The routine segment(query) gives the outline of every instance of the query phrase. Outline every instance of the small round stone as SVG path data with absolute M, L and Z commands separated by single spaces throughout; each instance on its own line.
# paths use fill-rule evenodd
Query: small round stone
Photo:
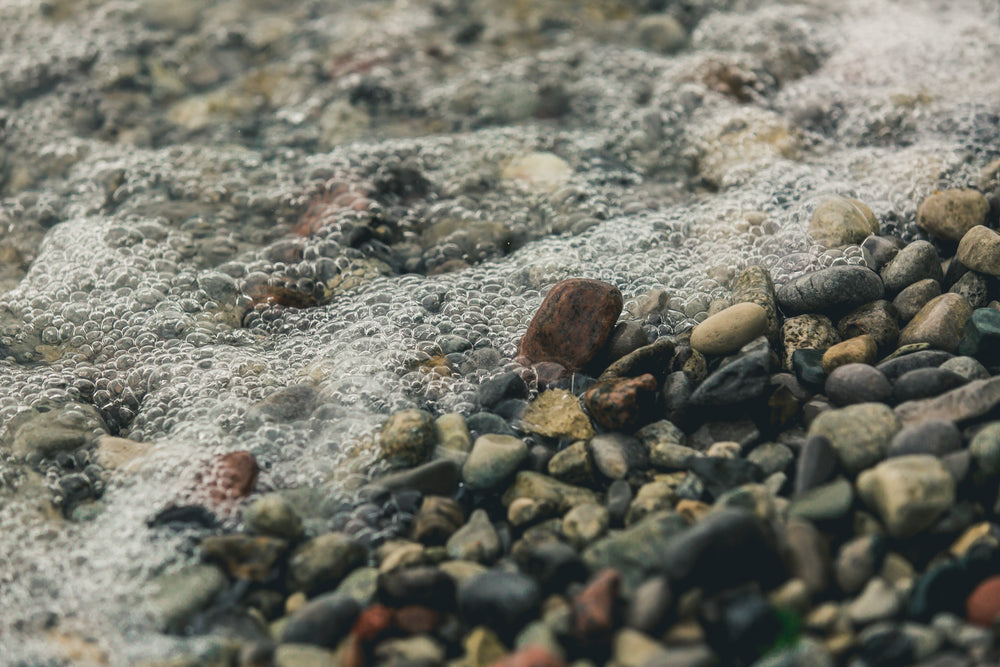
M 520 439 L 512 436 L 492 434 L 487 434 L 477 438 L 462 469 L 463 480 L 470 489 L 480 491 L 494 488 L 514 473 L 528 455 L 527 445 Z
M 945 293 L 929 301 L 914 317 L 900 333 L 899 344 L 901 346 L 917 343 L 926 343 L 938 349 L 950 352 L 955 352 L 960 341 L 965 323 L 972 314 L 972 308 L 965 297 L 952 293 Z
M 908 455 L 889 459 L 860 474 L 856 483 L 859 496 L 879 515 L 890 535 L 896 538 L 909 538 L 928 527 L 953 505 L 955 498 L 955 482 L 948 470 L 937 458 L 927 455 Z
M 883 402 L 892 395 L 892 385 L 882 372 L 868 364 L 860 363 L 851 363 L 839 367 L 833 370 L 828 377 L 825 384 L 825 392 L 832 402 L 839 406 L 849 405 L 854 403 L 877 402 Z
M 915 282 L 899 292 L 892 302 L 898 314 L 900 322 L 908 322 L 931 300 L 941 295 L 942 291 L 940 281 L 930 278 Z
M 894 295 L 915 282 L 926 279 L 932 279 L 942 282 L 944 277 L 939 256 L 935 247 L 928 241 L 919 240 L 911 243 L 902 249 L 880 272 L 887 293 Z
M 735 352 L 748 343 L 766 332 L 768 324 L 767 312 L 758 303 L 742 302 L 729 307 L 707 318 L 692 330 L 690 342 L 692 348 L 704 354 L 721 355 Z
M 939 457 L 961 449 L 962 445 L 962 437 L 960 432 L 953 422 L 940 419 L 931 419 L 921 423 L 905 427 L 894 436 L 890 444 L 887 456 L 892 457 L 914 454 L 928 454 Z
M 435 444 L 436 435 L 434 419 L 427 411 L 410 409 L 397 412 L 390 416 L 381 429 L 379 437 L 379 443 L 383 457 L 392 462 L 404 465 L 411 465 L 422 462 L 429 456 Z
M 917 210 L 917 225 L 937 237 L 953 241 L 960 241 L 968 230 L 977 225 L 984 225 L 989 208 L 989 204 L 983 194 L 973 189 L 951 189 L 942 191 L 936 191 L 923 200 Z
M 901 428 L 900 421 L 891 408 L 881 403 L 862 403 L 820 413 L 813 421 L 809 430 L 809 436 L 820 435 L 826 437 L 834 447 L 844 468 L 850 472 L 858 472 L 874 464 L 883 458 L 892 438 Z
M 874 338 L 867 333 L 841 342 L 832 346 L 825 351 L 821 360 L 823 371 L 828 375 L 841 366 L 854 363 L 871 364 L 876 360 L 877 348 Z
M 301 536 L 303 532 L 302 520 L 289 501 L 279 493 L 272 493 L 261 497 L 255 501 L 245 510 L 243 518 L 249 532 L 283 538 L 289 540 L 294 540 Z
M 821 203 L 814 212 L 809 224 L 808 232 L 818 244 L 831 248 L 860 243 L 870 235 L 878 233 L 878 221 L 868 206 L 859 200 L 841 197 L 834 197 Z
M 993 276 L 1000 276 L 1000 234 L 982 225 L 978 225 L 971 228 L 963 235 L 956 254 L 959 261 L 971 270 Z
M 993 576 L 980 583 L 966 599 L 966 617 L 971 623 L 988 628 L 992 628 L 1000 612 L 1000 576 Z

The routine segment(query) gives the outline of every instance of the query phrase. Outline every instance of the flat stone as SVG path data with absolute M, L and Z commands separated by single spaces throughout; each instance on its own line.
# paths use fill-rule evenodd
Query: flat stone
M 635 378 L 619 378 L 600 382 L 586 391 L 584 395 L 584 403 L 593 420 L 605 430 L 632 430 L 652 412 L 653 400 L 658 383 L 652 375 L 647 373 Z
M 808 228 L 809 233 L 817 243 L 827 248 L 836 248 L 853 244 L 859 244 L 870 235 L 878 233 L 878 221 L 868 206 L 856 199 L 841 197 L 833 197 L 822 202 L 813 213 Z
M 942 293 L 940 281 L 928 278 L 914 283 L 901 290 L 893 300 L 892 304 L 898 313 L 899 321 L 904 323 L 908 322 L 930 301 Z
M 866 267 L 854 265 L 837 265 L 806 274 L 795 279 L 777 289 L 776 296 L 779 305 L 784 312 L 793 314 L 808 313 L 831 313 L 848 310 L 862 304 L 881 299 L 884 293 L 884 287 L 880 276 Z
M 956 423 L 978 418 L 990 412 L 1000 403 L 1000 378 L 994 377 L 987 379 L 974 381 L 936 397 L 906 402 L 896 406 L 895 413 L 903 424 L 911 424 L 933 419 L 945 419 Z
M 550 389 L 540 394 L 528 407 L 522 416 L 522 425 L 526 430 L 547 437 L 560 438 L 567 437 L 579 440 L 589 439 L 595 434 L 589 418 L 584 412 L 578 398 L 570 392 L 560 389 Z
M 905 373 L 918 368 L 936 367 L 955 356 L 950 353 L 941 350 L 922 349 L 889 358 L 877 364 L 876 368 L 884 374 L 890 381 L 894 381 Z
M 778 338 L 780 322 L 778 314 L 774 286 L 769 272 L 761 266 L 750 266 L 739 273 L 733 281 L 732 289 L 732 299 L 734 304 L 745 302 L 755 303 L 763 308 L 767 317 L 767 326 L 765 334 L 771 342 L 776 342 Z
M 528 456 L 528 449 L 523 440 L 512 436 L 489 434 L 477 438 L 462 469 L 462 479 L 470 489 L 477 491 L 485 491 L 496 487 L 511 476 Z
M 300 546 L 289 560 L 287 583 L 288 588 L 293 591 L 302 591 L 309 594 L 331 590 L 355 567 L 364 563 L 367 554 L 363 546 L 345 534 L 337 532 L 331 532 L 316 537 Z
M 690 343 L 693 348 L 704 354 L 721 355 L 735 352 L 751 341 L 766 333 L 768 326 L 767 310 L 755 303 L 745 302 L 735 304 L 709 317 L 695 327 L 691 333 Z
M 972 309 L 966 298 L 957 294 L 945 293 L 929 301 L 913 318 L 900 333 L 899 346 L 916 343 L 926 343 L 936 348 L 953 353 L 957 350 L 966 321 L 972 315 Z
M 848 472 L 856 473 L 874 464 L 884 457 L 892 438 L 901 428 L 900 420 L 889 406 L 879 403 L 863 403 L 825 412 L 817 416 L 810 425 L 809 436 L 819 435 L 827 438 L 837 452 L 841 463 Z
M 954 423 L 948 420 L 936 419 L 930 419 L 920 423 L 906 426 L 899 431 L 892 439 L 886 457 L 892 457 L 916 454 L 928 454 L 939 458 L 962 448 L 962 437 L 961 433 Z
M 926 455 L 911 455 L 889 459 L 860 474 L 857 480 L 857 491 L 863 501 L 879 515 L 891 536 L 898 538 L 911 537 L 931 525 L 955 502 L 955 481 L 937 457 Z
M 472 513 L 466 523 L 450 536 L 446 544 L 448 555 L 455 559 L 473 561 L 488 564 L 493 562 L 502 553 L 502 545 L 499 537 L 485 510 L 476 508 Z
M 737 355 L 725 361 L 699 385 L 691 395 L 689 400 L 691 405 L 708 406 L 730 405 L 760 397 L 765 393 L 769 382 L 771 366 L 771 350 L 767 339 L 762 336 L 743 347 Z
M 638 439 L 621 433 L 607 433 L 594 436 L 586 444 L 596 469 L 609 479 L 624 479 L 631 474 L 649 468 L 649 458 L 648 451 Z
M 950 189 L 942 191 L 936 191 L 923 200 L 917 209 L 917 225 L 935 236 L 952 241 L 960 241 L 968 230 L 978 225 L 984 225 L 990 206 L 982 193 L 972 189 Z
M 980 224 L 971 228 L 963 235 L 957 251 L 956 256 L 963 265 L 974 271 L 992 276 L 1000 276 L 1000 234 Z
M 850 363 L 834 369 L 826 379 L 824 390 L 831 401 L 838 406 L 843 406 L 856 403 L 879 402 L 884 402 L 892 396 L 893 389 L 892 385 L 882 372 L 876 368 L 865 363 Z
M 878 349 L 879 354 L 883 354 L 895 348 L 898 340 L 899 333 L 898 314 L 894 306 L 886 300 L 878 300 L 860 306 L 841 318 L 837 324 L 837 331 L 844 340 L 867 334 L 872 337 Z
M 893 394 L 895 401 L 899 403 L 933 397 L 965 384 L 967 380 L 963 376 L 948 370 L 937 367 L 916 369 L 903 374 L 895 380 Z
M 918 240 L 912 242 L 902 249 L 880 272 L 887 293 L 891 296 L 895 296 L 905 288 L 921 280 L 932 279 L 941 283 L 944 279 L 940 258 L 935 247 L 928 241 Z
M 559 363 L 570 371 L 580 371 L 606 343 L 622 310 L 623 302 L 620 291 L 612 285 L 593 280 L 579 279 L 570 279 L 559 282 L 549 291 L 529 325 L 527 330 L 519 345 L 518 354 L 530 363 L 549 361 Z
M 824 315 L 812 314 L 807 314 L 787 318 L 781 328 L 781 340 L 784 351 L 783 362 L 783 368 L 788 371 L 793 369 L 792 359 L 796 350 L 818 350 L 822 352 L 840 341 L 840 337 L 830 319 Z
M 838 368 L 847 364 L 871 364 L 875 362 L 878 349 L 874 339 L 868 333 L 842 341 L 828 348 L 823 354 L 821 363 L 823 371 L 828 375 Z
M 827 482 L 833 477 L 838 462 L 837 453 L 826 436 L 815 435 L 808 438 L 800 451 L 796 465 L 795 484 L 794 495 L 797 497 Z

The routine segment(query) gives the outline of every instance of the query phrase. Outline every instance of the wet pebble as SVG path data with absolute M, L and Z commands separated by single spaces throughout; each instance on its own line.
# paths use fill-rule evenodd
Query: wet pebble
M 654 377 L 647 373 L 635 378 L 620 378 L 603 381 L 588 389 L 584 396 L 584 402 L 593 420 L 603 428 L 611 430 L 632 430 L 650 413 L 657 384 Z
M 941 263 L 936 249 L 930 242 L 919 240 L 909 244 L 898 252 L 894 259 L 881 269 L 880 273 L 887 292 L 889 296 L 894 296 L 907 287 L 921 280 L 931 279 L 941 283 L 944 279 Z
M 289 617 L 283 628 L 280 639 L 282 643 L 307 644 L 327 648 L 335 648 L 341 639 L 347 635 L 362 609 L 356 600 L 340 593 L 327 593 L 309 601 Z
M 857 473 L 876 463 L 884 457 L 892 438 L 901 427 L 900 421 L 891 408 L 881 403 L 863 403 L 825 412 L 816 417 L 810 426 L 809 435 L 814 436 L 818 435 L 827 438 L 833 446 L 843 467 L 849 472 Z
M 363 563 L 367 554 L 363 546 L 343 533 L 333 532 L 315 537 L 296 549 L 289 561 L 287 579 L 288 588 L 293 591 L 302 591 L 309 594 L 331 590 L 355 567 Z
M 953 241 L 960 241 L 970 228 L 984 224 L 989 205 L 982 193 L 972 189 L 951 189 L 935 192 L 925 198 L 920 204 L 917 211 L 917 224 L 921 227 L 937 237 Z
M 771 365 L 771 348 L 766 338 L 761 337 L 744 346 L 737 355 L 727 360 L 701 383 L 690 396 L 690 404 L 700 406 L 717 406 L 734 404 L 760 397 L 767 390 Z
M 815 210 L 810 220 L 808 231 L 816 242 L 828 248 L 835 248 L 863 242 L 869 236 L 878 233 L 878 221 L 868 206 L 857 199 L 841 197 L 833 197 L 822 202 Z
M 825 392 L 832 402 L 839 406 L 843 406 L 856 403 L 883 402 L 890 398 L 893 392 L 893 386 L 881 371 L 876 368 L 864 363 L 849 363 L 833 370 L 827 378 L 825 384 Z
M 383 457 L 395 464 L 404 465 L 414 465 L 422 462 L 429 456 L 434 447 L 436 436 L 433 417 L 427 411 L 410 409 L 394 413 L 384 424 L 379 435 L 379 444 Z
M 971 270 L 992 276 L 1000 276 L 1000 234 L 980 224 L 969 229 L 962 237 L 958 247 L 956 257 L 963 265 Z
M 926 343 L 938 349 L 953 353 L 957 350 L 966 320 L 972 315 L 972 308 L 965 297 L 951 293 L 945 293 L 927 302 L 900 333 L 899 342 L 900 346 L 916 343 Z
M 874 339 L 868 333 L 842 341 L 828 348 L 823 354 L 821 362 L 823 372 L 828 375 L 838 368 L 848 364 L 871 364 L 876 360 L 877 346 Z
M 890 535 L 899 538 L 910 537 L 930 526 L 938 518 L 951 507 L 955 499 L 955 482 L 950 474 L 937 458 L 927 455 L 910 455 L 889 459 L 860 474 L 857 480 L 858 493 L 865 503 L 877 513 L 884 523 Z
M 462 479 L 469 488 L 478 491 L 488 490 L 498 486 L 512 475 L 524 461 L 528 454 L 527 445 L 520 439 L 512 436 L 491 434 L 478 437 L 462 469 Z
M 904 323 L 908 322 L 931 300 L 941 295 L 942 291 L 940 281 L 928 278 L 911 284 L 900 291 L 893 300 L 892 304 L 898 314 L 900 322 Z
M 646 469 L 649 464 L 649 458 L 648 451 L 639 440 L 633 437 L 618 433 L 608 433 L 594 436 L 587 443 L 587 448 L 596 469 L 608 479 L 624 479 L 631 473 Z
M 960 386 L 964 385 L 967 381 L 963 376 L 939 367 L 916 369 L 905 373 L 895 380 L 893 388 L 893 397 L 897 403 L 933 397 Z
M 690 345 L 703 354 L 718 355 L 733 353 L 767 331 L 768 323 L 767 311 L 756 303 L 744 302 L 735 304 L 709 317 L 694 328 L 691 333 Z
M 833 345 L 840 342 L 840 337 L 829 318 L 824 315 L 807 314 L 788 318 L 784 322 L 781 328 L 781 342 L 784 350 L 783 367 L 787 370 L 793 370 L 793 355 L 798 350 L 817 350 L 821 353 Z
M 844 311 L 862 304 L 881 299 L 884 293 L 884 287 L 880 276 L 866 267 L 851 265 L 840 265 L 818 270 L 796 278 L 777 289 L 776 296 L 779 305 L 784 312 L 792 314 L 809 313 L 820 313 L 824 314 L 840 311 Z
M 926 454 L 941 457 L 958 450 L 962 447 L 962 437 L 960 432 L 953 422 L 940 419 L 932 419 L 913 425 L 904 427 L 893 438 L 889 446 L 887 457 L 903 456 L 911 454 Z
M 511 637 L 536 614 L 541 600 L 539 587 L 531 578 L 516 572 L 489 571 L 472 578 L 461 585 L 457 592 L 457 601 L 459 610 L 465 622 L 471 626 L 486 625 L 492 629 L 501 637 Z

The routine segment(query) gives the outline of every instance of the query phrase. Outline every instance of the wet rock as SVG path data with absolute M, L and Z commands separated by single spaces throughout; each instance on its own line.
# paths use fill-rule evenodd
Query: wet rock
M 792 314 L 809 313 L 829 313 L 842 312 L 862 304 L 883 298 L 884 289 L 882 281 L 878 274 L 865 267 L 853 265 L 838 265 L 808 273 L 785 284 L 776 291 L 776 297 L 779 305 L 784 312 Z
M 707 601 L 702 605 L 700 619 L 708 643 L 727 664 L 747 664 L 760 657 L 761 653 L 776 640 L 781 630 L 781 621 L 768 601 L 757 591 L 739 591 Z
M 97 463 L 105 468 L 113 470 L 127 467 L 131 462 L 141 458 L 152 450 L 153 445 L 145 442 L 138 442 L 125 438 L 104 435 L 98 437 L 95 454 Z
M 839 334 L 844 340 L 866 335 L 871 336 L 877 347 L 879 354 L 883 354 L 895 348 L 899 335 L 898 314 L 895 308 L 890 302 L 883 300 L 879 300 L 860 306 L 843 317 L 838 321 L 837 328 Z
M 610 524 L 610 513 L 606 508 L 595 503 L 586 503 L 576 506 L 567 512 L 562 521 L 562 531 L 568 541 L 578 549 L 582 548 L 600 538 L 606 533 Z
M 986 307 L 990 300 L 990 279 L 983 275 L 974 271 L 969 271 L 950 287 L 949 292 L 958 294 L 966 298 L 973 309 Z
M 993 276 L 1000 276 L 1000 234 L 980 224 L 969 229 L 962 237 L 958 247 L 956 257 L 963 265 L 973 271 Z
M 547 467 L 549 474 L 562 482 L 570 484 L 585 484 L 593 481 L 595 471 L 586 441 L 581 440 L 573 443 L 564 449 L 556 453 L 549 461 Z
M 289 643 L 280 645 L 275 649 L 273 658 L 275 667 L 324 667 L 335 662 L 337 654 L 331 650 L 325 649 L 310 645 Z
M 621 573 L 623 580 L 623 588 L 626 593 L 633 591 L 645 578 L 658 570 L 662 552 L 670 542 L 671 538 L 685 530 L 687 523 L 681 516 L 672 512 L 656 512 L 624 530 L 610 531 L 607 536 L 591 544 L 583 553 L 584 561 L 592 572 L 607 568 L 611 568 Z
M 653 636 L 661 634 L 669 620 L 669 615 L 675 600 L 670 587 L 669 581 L 663 576 L 654 576 L 647 580 L 636 590 L 629 603 L 625 621 L 626 625 Z
M 91 444 L 101 435 L 108 431 L 103 419 L 93 406 L 72 403 L 52 410 L 32 409 L 21 413 L 12 418 L 7 426 L 7 434 L 13 433 L 11 445 L 14 454 L 21 458 L 35 457 L 40 458 L 50 457 Z
M 809 428 L 809 437 L 819 435 L 827 438 L 837 452 L 840 462 L 847 471 L 857 473 L 884 458 L 891 439 L 901 427 L 900 421 L 889 406 L 879 403 L 863 403 L 825 412 L 815 418 Z
M 556 284 L 545 297 L 520 343 L 518 354 L 530 363 L 553 361 L 572 371 L 582 370 L 607 341 L 623 307 L 623 301 L 619 290 L 614 286 L 594 280 L 570 279 Z
M 523 414 L 521 424 L 526 430 L 548 437 L 569 437 L 577 440 L 591 438 L 594 434 L 590 420 L 584 412 L 577 397 L 563 389 L 550 389 L 540 394 L 528 407 Z
M 451 496 L 458 488 L 461 474 L 459 465 L 454 461 L 446 459 L 437 459 L 406 470 L 399 471 L 378 479 L 374 484 L 391 492 L 402 491 L 416 491 L 425 495 L 434 495 Z
M 876 368 L 864 363 L 850 363 L 834 369 L 826 379 L 824 390 L 831 401 L 839 406 L 843 406 L 856 403 L 883 402 L 890 398 L 893 392 L 892 385 L 882 372 Z
M 424 410 L 403 410 L 391 415 L 381 429 L 378 440 L 382 456 L 394 464 L 410 466 L 423 462 L 431 453 L 435 444 L 436 435 L 433 417 Z
M 938 459 L 925 455 L 911 455 L 889 459 L 860 474 L 857 481 L 857 488 L 859 495 L 867 505 L 877 512 L 891 535 L 898 538 L 910 537 L 928 527 L 950 507 L 955 499 L 955 484 L 952 477 Z
M 668 481 L 660 479 L 642 485 L 636 493 L 628 509 L 625 519 L 625 526 L 631 526 L 654 512 L 673 509 L 677 501 L 677 497 L 674 491 L 674 485 Z
M 610 433 L 593 436 L 587 443 L 587 448 L 596 469 L 607 478 L 614 479 L 624 479 L 632 473 L 646 469 L 649 464 L 649 456 L 647 450 L 638 439 L 619 433 Z
M 727 354 L 735 352 L 758 337 L 766 333 L 768 325 L 767 313 L 763 307 L 751 302 L 741 302 L 729 307 L 707 318 L 692 330 L 690 343 L 693 348 L 704 354 L 717 355 Z
M 902 423 L 910 424 L 933 419 L 943 419 L 955 422 L 961 422 L 983 416 L 1000 404 L 1000 377 L 970 382 L 937 397 L 905 402 L 895 407 L 895 413 Z
M 739 273 L 733 281 L 732 290 L 732 299 L 734 304 L 745 302 L 755 303 L 763 308 L 767 317 L 767 327 L 765 333 L 769 340 L 773 342 L 777 341 L 779 330 L 779 321 L 774 286 L 769 272 L 761 266 L 750 266 Z
M 948 360 L 941 364 L 939 368 L 952 371 L 960 375 L 968 381 L 990 378 L 990 373 L 980 362 L 973 358 L 968 356 L 960 356 Z
M 880 271 L 881 276 L 887 292 L 891 297 L 896 295 L 905 288 L 919 281 L 929 279 L 942 283 L 944 278 L 940 260 L 936 248 L 927 241 L 918 240 L 911 243 L 899 251 L 895 258 Z
M 302 591 L 308 594 L 327 591 L 335 587 L 346 574 L 359 565 L 363 564 L 367 554 L 363 546 L 343 533 L 333 532 L 318 536 L 302 545 L 295 551 L 289 562 L 287 581 L 288 588 L 293 591 Z
M 426 545 L 442 545 L 463 525 L 465 518 L 464 513 L 460 505 L 450 497 L 436 496 L 424 496 L 419 512 L 414 516 L 411 531 L 411 539 Z
M 899 342 L 900 346 L 916 343 L 926 343 L 936 348 L 954 353 L 957 349 L 966 321 L 972 314 L 972 309 L 967 300 L 958 294 L 946 293 L 932 299 L 918 312 L 900 333 Z
M 836 558 L 834 571 L 837 584 L 842 591 L 849 595 L 854 595 L 863 589 L 868 581 L 876 574 L 881 566 L 887 550 L 886 539 L 880 535 L 864 535 L 850 540 L 841 546 Z
M 674 53 L 684 47 L 688 39 L 685 29 L 676 19 L 668 14 L 651 14 L 642 17 L 635 28 L 638 41 L 643 48 L 657 53 L 666 54 Z
M 638 377 L 648 373 L 657 378 L 666 375 L 675 359 L 675 349 L 674 342 L 669 338 L 663 337 L 652 343 L 639 348 L 622 357 L 607 367 L 597 379 L 598 383 L 603 383 L 621 378 Z M 699 358 L 703 359 L 700 354 L 695 353 Z
M 837 467 L 838 459 L 836 451 L 826 436 L 814 435 L 808 438 L 801 449 L 796 466 L 794 495 L 798 496 L 828 481 L 832 478 Z
M 693 457 L 687 464 L 688 469 L 697 474 L 704 484 L 705 488 L 712 497 L 717 498 L 730 489 L 744 484 L 762 482 L 765 476 L 759 466 L 745 459 L 735 458 L 722 458 L 713 456 Z
M 435 422 L 436 439 L 439 447 L 456 452 L 467 452 L 471 449 L 472 440 L 465 417 L 458 413 L 449 413 L 438 417 Z
M 484 509 L 477 509 L 472 512 L 467 523 L 452 534 L 445 545 L 449 554 L 453 559 L 473 561 L 488 564 L 493 562 L 502 553 L 502 545 L 499 536 Z
M 611 632 L 620 621 L 617 617 L 616 610 L 617 599 L 621 585 L 621 575 L 615 570 L 610 568 L 599 571 L 589 583 L 571 601 L 571 632 L 574 638 L 585 646 L 606 644 L 610 639 Z
M 884 266 L 890 262 L 905 244 L 899 237 L 893 236 L 882 236 L 870 235 L 861 243 L 861 247 L 869 267 L 876 271 L 880 271 Z
M 423 565 L 416 566 L 401 567 L 388 572 L 379 573 L 377 580 L 377 598 L 381 603 L 391 607 L 403 607 L 409 605 L 417 605 L 439 610 L 453 610 L 455 599 L 455 583 L 447 573 L 435 567 Z
M 262 536 L 236 535 L 207 536 L 200 544 L 200 551 L 203 559 L 221 564 L 231 577 L 238 579 L 247 579 L 259 582 L 266 580 L 272 572 L 276 563 L 288 546 L 286 540 Z
M 833 197 L 822 202 L 813 213 L 808 228 L 809 233 L 817 243 L 827 248 L 835 248 L 853 244 L 859 244 L 870 235 L 878 233 L 878 221 L 868 206 L 856 199 L 840 197 Z
M 528 456 L 528 447 L 521 439 L 510 436 L 489 434 L 478 437 L 462 469 L 463 482 L 472 490 L 483 491 L 495 488 L 512 475 Z
M 871 364 L 876 360 L 877 346 L 874 339 L 868 333 L 842 341 L 828 348 L 823 354 L 821 362 L 823 372 L 828 375 L 838 368 L 848 364 Z
M 286 422 L 303 419 L 309 416 L 320 400 L 316 387 L 310 384 L 303 383 L 282 388 L 256 404 L 251 409 L 251 413 L 261 419 L 268 421 Z
M 753 449 L 747 457 L 748 461 L 759 466 L 764 474 L 766 476 L 785 471 L 795 458 L 794 452 L 786 445 L 779 443 L 763 443 Z
M 886 457 L 903 456 L 913 454 L 928 454 L 940 458 L 952 452 L 958 451 L 962 446 L 962 437 L 960 432 L 953 422 L 940 419 L 931 419 L 921 423 L 904 427 L 892 438 Z
M 985 197 L 980 192 L 970 189 L 952 189 L 943 191 L 936 191 L 924 199 L 918 207 L 916 224 L 935 236 L 952 241 L 960 241 L 970 228 L 984 224 L 989 207 Z
M 966 323 L 958 349 L 960 354 L 970 356 L 989 366 L 998 365 L 1000 358 L 1000 312 L 992 308 L 977 308 L 972 314 Z
M 965 384 L 967 380 L 962 376 L 939 367 L 916 369 L 903 374 L 894 383 L 893 398 L 899 403 L 937 396 L 945 392 Z
M 985 475 L 994 476 L 1000 473 L 1000 422 L 989 422 L 973 436 L 969 444 L 968 450 L 979 468 Z
M 881 578 L 875 577 L 868 582 L 861 594 L 846 607 L 849 618 L 856 624 L 863 625 L 893 617 L 900 607 L 899 594 Z
M 993 576 L 978 584 L 965 601 L 966 618 L 973 624 L 988 628 L 993 628 L 997 618 L 1000 614 L 1000 576 Z
M 146 598 L 149 609 L 161 631 L 178 633 L 183 631 L 195 614 L 209 605 L 229 585 L 225 576 L 215 565 L 201 564 L 187 566 L 178 571 L 162 575 L 150 582 Z
M 478 437 L 482 435 L 491 434 L 508 436 L 512 437 L 517 435 L 517 432 L 508 424 L 506 419 L 492 412 L 483 411 L 469 416 L 466 423 L 470 431 L 470 435 Z
M 744 346 L 737 355 L 727 360 L 701 383 L 690 396 L 690 405 L 717 406 L 734 404 L 760 397 L 766 391 L 769 381 L 771 365 L 771 350 L 766 338 L 761 337 Z
M 543 192 L 551 192 L 565 184 L 572 175 L 573 169 L 566 161 L 553 153 L 547 152 L 529 152 L 515 157 L 502 169 L 501 178 L 510 181 L 517 181 L 531 189 Z M 562 281 L 573 284 L 563 289 L 586 289 L 578 283 L 594 283 L 598 281 L 585 281 L 581 279 L 574 279 L 570 281 Z
M 936 367 L 955 356 L 947 352 L 940 350 L 923 349 L 884 360 L 876 366 L 890 381 L 894 381 L 906 372 L 920 368 Z
M 279 493 L 272 493 L 261 497 L 249 505 L 244 512 L 243 517 L 248 532 L 271 536 L 289 540 L 295 540 L 303 534 L 303 526 L 301 518 L 287 499 Z
M 805 492 L 794 500 L 789 508 L 789 515 L 801 517 L 816 522 L 842 518 L 849 512 L 854 500 L 854 492 L 851 483 L 841 476 L 833 481 Z
M 650 414 L 657 383 L 652 374 L 645 374 L 635 378 L 621 378 L 600 382 L 585 392 L 584 402 L 593 420 L 602 427 L 609 430 L 631 430 Z
M 508 506 L 517 499 L 525 498 L 537 501 L 549 501 L 561 513 L 567 511 L 572 507 L 579 504 L 589 502 L 596 502 L 596 495 L 591 490 L 563 483 L 544 475 L 528 471 L 522 471 L 517 474 L 514 482 L 503 495 L 503 503 Z
M 526 623 L 536 616 L 541 599 L 538 585 L 530 578 L 517 572 L 488 571 L 465 582 L 458 588 L 457 599 L 459 611 L 464 621 L 470 626 L 485 625 L 496 631 L 500 637 L 511 637 Z
M 487 409 L 494 406 L 501 401 L 508 398 L 527 398 L 528 394 L 527 385 L 518 373 L 514 371 L 509 371 L 480 384 L 477 390 L 480 404 Z
M 898 314 L 900 322 L 907 323 L 931 300 L 941 295 L 942 291 L 940 282 L 933 279 L 925 279 L 911 284 L 900 291 L 893 300 L 892 304 Z
M 816 594 L 826 590 L 830 580 L 832 567 L 828 542 L 812 523 L 801 517 L 790 517 L 785 528 L 785 538 L 787 543 L 789 572 L 794 577 L 803 582 L 810 593 Z
M 815 350 L 824 351 L 834 344 L 840 342 L 840 338 L 829 318 L 823 315 L 808 314 L 787 318 L 781 328 L 781 341 L 784 349 L 783 368 L 787 370 L 793 370 L 792 358 L 796 350 Z
M 280 638 L 282 643 L 307 644 L 327 648 L 336 648 L 341 639 L 347 635 L 361 611 L 361 607 L 355 599 L 340 593 L 327 593 L 309 601 L 301 608 L 290 616 L 284 626 Z
M 656 467 L 668 469 L 674 469 L 683 467 L 688 456 L 701 454 L 696 450 L 685 446 L 686 438 L 683 432 L 674 424 L 667 420 L 660 420 L 644 427 L 636 432 L 636 436 L 645 447 L 649 453 L 650 462 Z

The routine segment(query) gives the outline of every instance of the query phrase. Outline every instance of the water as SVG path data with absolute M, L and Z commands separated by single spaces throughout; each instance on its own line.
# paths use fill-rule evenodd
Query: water
M 69 521 L 46 512 L 49 491 L 25 482 L 28 467 L 4 448 L 0 457 L 0 651 L 5 663 L 66 656 L 66 637 L 82 637 L 115 664 L 175 652 L 195 642 L 151 633 L 143 609 L 144 586 L 151 576 L 190 561 L 190 535 L 146 527 L 146 520 L 176 497 L 214 454 L 247 448 L 261 461 L 268 488 L 315 487 L 328 499 L 344 498 L 374 460 L 369 437 L 389 412 L 408 407 L 472 413 L 477 383 L 504 367 L 549 285 L 570 275 L 605 280 L 620 287 L 628 305 L 651 288 L 667 289 L 672 307 L 654 333 L 665 336 L 693 326 L 739 268 L 761 262 L 779 283 L 812 267 L 862 260 L 857 249 L 823 252 L 804 233 L 811 211 L 829 195 L 858 197 L 890 228 L 911 237 L 916 206 L 932 189 L 977 184 L 981 168 L 1000 154 L 1000 84 L 993 65 L 1000 54 L 1000 8 L 990 2 L 854 2 L 832 11 L 825 3 L 703 2 L 676 16 L 691 36 L 676 54 L 653 54 L 636 42 L 637 3 L 555 0 L 540 3 L 430 2 L 150 3 L 1 0 L 0 5 L 0 206 L 3 295 L 0 299 L 0 414 L 4 422 L 34 406 L 72 401 L 95 404 L 113 431 L 154 445 L 133 471 L 109 474 L 96 516 Z M 263 420 L 254 406 L 280 388 L 305 382 L 318 388 L 319 404 L 309 417 L 289 423 Z M 504 166 L 530 152 L 555 153 L 572 169 L 547 188 L 503 178 Z M 285 287 L 319 298 L 319 306 L 245 312 L 257 290 Z M 373 243 L 348 248 L 354 228 L 383 224 L 396 255 Z M 464 349 L 444 378 L 420 365 L 457 340 Z M 475 231 L 429 242 L 428 227 L 452 219 Z M 456 258 L 473 265 L 457 272 L 424 275 Z M 394 260 L 420 270 L 403 276 Z

